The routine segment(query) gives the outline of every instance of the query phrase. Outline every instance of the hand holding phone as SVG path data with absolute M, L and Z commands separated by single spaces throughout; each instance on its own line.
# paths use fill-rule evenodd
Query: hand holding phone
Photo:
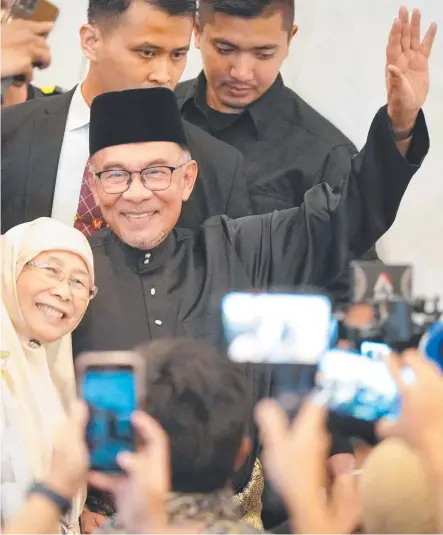
M 333 349 L 324 355 L 319 363 L 316 382 L 318 386 L 326 390 L 329 396 L 329 408 L 334 412 L 357 419 L 372 422 L 388 416 L 395 419 L 399 416 L 401 408 L 401 398 L 400 393 L 385 361 L 379 358 L 374 358 L 362 355 L 358 353 L 339 349 Z M 411 369 L 403 367 L 402 374 L 404 381 L 414 382 L 414 375 Z
M 145 397 L 146 379 L 144 375 L 144 362 L 141 356 L 134 352 L 98 352 L 82 354 L 76 359 L 75 364 L 79 395 L 88 403 L 89 415 L 86 436 L 91 462 L 91 470 L 109 473 L 120 473 L 121 469 L 116 459 L 119 453 L 127 451 L 131 452 L 135 451 L 135 435 L 131 422 L 131 415 L 143 401 Z
M 51 53 L 45 37 L 51 30 L 54 25 L 50 22 L 37 22 L 21 20 L 14 20 L 9 23 L 2 25 L 1 46 L 2 57 L 1 68 L 1 78 L 11 78 L 18 75 L 22 75 L 27 80 L 31 80 L 34 66 L 38 64 L 40 68 L 45 68 L 49 66 L 51 61 Z

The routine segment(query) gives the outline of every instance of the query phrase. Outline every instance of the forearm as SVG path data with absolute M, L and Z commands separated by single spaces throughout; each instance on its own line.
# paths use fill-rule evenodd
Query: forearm
M 21 513 L 6 526 L 4 531 L 5 535 L 20 534 L 47 534 L 59 532 L 60 510 L 54 503 L 44 496 L 39 494 L 34 494 L 29 497 L 22 509 Z
M 438 445 L 434 444 L 432 448 L 428 448 L 426 452 L 422 452 L 422 458 L 427 471 L 429 484 L 430 484 L 431 496 L 433 496 L 434 500 L 436 515 L 436 519 L 439 533 L 443 533 L 443 443 Z
M 396 143 L 394 137 L 394 131 L 385 107 L 377 113 L 371 126 L 365 147 L 353 160 L 351 171 L 342 191 L 341 207 L 335 212 L 353 225 L 348 225 L 349 232 L 348 241 L 349 250 L 357 257 L 365 253 L 392 225 L 405 192 L 412 178 L 419 168 L 429 149 L 429 139 L 424 115 L 419 113 L 413 137 Z M 407 158 L 402 154 L 407 151 Z
M 325 513 L 324 505 L 321 502 L 321 498 L 313 495 L 310 496 L 306 495 L 299 499 L 294 496 L 294 498 L 286 500 L 286 505 L 290 522 L 292 533 L 303 534 L 310 534 L 335 533 L 334 527 L 329 525 Z
M 396 142 L 396 145 L 399 151 L 402 155 L 402 156 L 406 157 L 410 147 L 412 139 L 412 136 L 411 136 L 405 140 L 400 141 Z

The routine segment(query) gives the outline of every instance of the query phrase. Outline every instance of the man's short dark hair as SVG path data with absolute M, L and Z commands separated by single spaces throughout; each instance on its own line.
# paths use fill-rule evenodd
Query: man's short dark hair
M 193 493 L 209 493 L 225 487 L 234 475 L 236 461 L 251 415 L 250 398 L 247 394 L 247 384 L 244 372 L 226 358 L 220 355 L 210 346 L 198 340 L 183 339 L 157 341 L 137 349 L 147 360 L 148 392 L 145 410 L 161 424 L 169 436 L 171 456 L 172 490 L 176 492 Z
M 134 1 L 142 1 L 156 9 L 163 11 L 172 16 L 179 16 L 192 15 L 196 13 L 196 0 L 89 0 L 88 9 L 88 21 L 90 24 L 94 23 L 98 24 L 104 22 L 117 22 L 120 17 L 126 12 Z
M 199 21 L 201 29 L 213 13 L 220 13 L 235 17 L 247 19 L 251 19 L 263 16 L 269 16 L 279 11 L 283 13 L 284 27 L 289 31 L 291 30 L 294 22 L 294 0 L 199 0 Z

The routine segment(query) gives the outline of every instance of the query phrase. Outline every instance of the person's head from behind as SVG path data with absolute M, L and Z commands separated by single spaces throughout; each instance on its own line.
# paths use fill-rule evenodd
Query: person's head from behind
M 72 332 L 76 328 L 86 311 L 89 301 L 95 294 L 92 252 L 86 238 L 77 230 L 48 218 L 41 218 L 30 223 L 26 223 L 13 228 L 2 237 L 2 294 L 4 302 L 13 324 L 19 334 L 44 344 L 53 342 Z
M 289 53 L 289 45 L 298 28 L 293 24 L 294 16 L 294 0 L 200 0 L 198 19 L 196 26 L 196 45 L 201 51 L 205 74 L 207 79 L 207 92 L 208 104 L 219 111 L 227 113 L 237 113 L 258 99 L 272 86 L 278 75 L 282 63 Z
M 437 533 L 437 516 L 430 490 L 429 482 L 423 462 L 419 455 L 404 442 L 398 439 L 387 439 L 374 448 L 365 461 L 360 479 L 360 494 L 363 528 L 366 533 Z
M 250 446 L 250 441 L 245 436 L 249 415 L 247 388 L 244 375 L 230 362 L 205 343 L 189 339 L 176 339 L 155 342 L 137 349 L 147 360 L 148 391 L 145 410 L 162 425 L 169 437 L 171 453 L 172 491 L 194 493 L 209 493 L 228 487 L 236 470 L 242 466 Z
M 197 165 L 190 156 L 180 114 L 174 94 L 165 88 L 154 88 L 102 94 L 95 99 L 91 108 L 90 137 L 91 169 L 91 189 L 106 221 L 121 240 L 132 247 L 144 250 L 151 249 L 160 243 L 177 223 L 183 203 L 190 198 L 197 175 Z
M 196 8 L 196 0 L 89 0 L 88 23 L 80 29 L 82 48 L 86 56 L 90 61 L 90 70 L 88 76 L 97 93 L 134 88 L 163 87 L 174 89 L 186 65 L 187 54 L 190 44 Z

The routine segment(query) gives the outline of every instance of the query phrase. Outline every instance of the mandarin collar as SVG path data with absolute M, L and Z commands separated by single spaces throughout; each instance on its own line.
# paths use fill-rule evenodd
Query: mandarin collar
M 123 265 L 129 267 L 140 275 L 147 274 L 167 264 L 173 256 L 177 239 L 175 230 L 171 231 L 161 243 L 154 248 L 147 250 L 136 249 L 123 242 L 116 234 L 109 230 L 109 233 L 106 240 L 111 256 L 118 266 Z

